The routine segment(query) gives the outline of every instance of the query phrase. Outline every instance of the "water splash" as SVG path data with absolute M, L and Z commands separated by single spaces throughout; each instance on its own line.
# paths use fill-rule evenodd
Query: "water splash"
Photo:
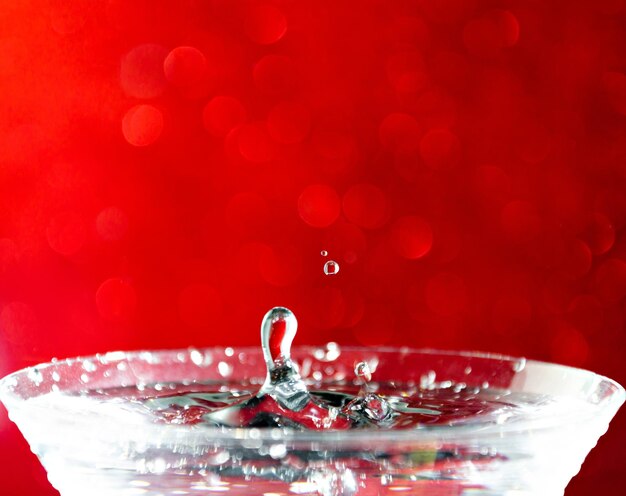
M 291 360 L 291 346 L 297 331 L 297 319 L 291 311 L 283 307 L 272 308 L 264 317 L 261 326 L 261 344 L 267 370 L 266 379 L 259 391 L 253 397 L 236 404 L 208 413 L 203 417 L 204 421 L 222 426 L 241 427 L 288 427 L 296 429 L 349 429 L 354 423 L 350 416 L 328 403 L 311 395 L 301 377 L 296 364 Z
M 291 359 L 291 346 L 297 331 L 297 320 L 294 314 L 286 308 L 276 307 L 271 310 L 264 316 L 261 328 L 261 338 L 262 348 L 267 370 L 267 375 L 264 383 L 257 396 L 269 395 L 276 399 L 280 405 L 294 411 L 301 411 L 310 400 L 307 388 L 302 380 L 295 364 Z
M 363 416 L 367 421 L 377 423 L 375 424 L 385 423 L 391 420 L 394 412 L 389 403 L 386 399 L 372 391 L 369 384 L 372 378 L 372 374 L 368 362 L 359 362 L 355 364 L 354 372 L 357 380 L 361 385 L 361 390 L 358 397 L 347 405 L 346 409 L 354 415 L 359 416 Z
M 361 381 L 362 385 L 366 385 L 367 383 L 371 381 L 372 376 L 370 368 L 367 362 L 359 362 L 355 365 L 354 372 L 357 379 Z

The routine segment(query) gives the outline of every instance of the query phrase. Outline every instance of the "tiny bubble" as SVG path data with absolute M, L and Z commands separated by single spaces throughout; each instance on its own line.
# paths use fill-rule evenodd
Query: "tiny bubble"
M 322 254 L 320 255 L 324 257 L 328 256 L 328 252 L 326 250 L 322 250 L 320 254 Z
M 339 272 L 340 268 L 338 263 L 332 260 L 328 260 L 324 265 L 324 273 L 327 275 L 335 275 Z

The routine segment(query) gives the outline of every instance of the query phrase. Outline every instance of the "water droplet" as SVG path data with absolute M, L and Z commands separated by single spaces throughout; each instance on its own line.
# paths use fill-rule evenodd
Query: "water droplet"
M 43 376 L 41 372 L 37 369 L 33 368 L 28 371 L 27 377 L 36 385 L 34 386 L 40 386 L 43 381 Z
M 155 474 L 161 474 L 165 472 L 167 468 L 167 462 L 162 458 L 157 458 L 146 462 L 146 467 L 149 472 Z
M 273 444 L 269 449 L 269 454 L 272 458 L 277 459 L 283 458 L 287 454 L 287 450 L 285 445 L 283 444 Z
M 420 388 L 425 389 L 429 389 L 434 387 L 435 380 L 436 378 L 436 373 L 433 371 L 429 371 L 428 373 L 421 376 L 420 379 Z
M 193 363 L 198 366 L 201 366 L 204 360 L 204 356 L 203 355 L 200 351 L 196 350 L 191 350 L 190 353 L 190 358 Z
M 318 348 L 314 350 L 313 355 L 316 359 L 324 362 L 328 362 L 336 360 L 340 356 L 341 352 L 339 347 L 337 343 L 333 342 L 327 343 L 325 348 Z
M 324 273 L 327 275 L 335 275 L 339 272 L 340 268 L 338 263 L 332 260 L 328 260 L 324 265 Z
M 524 370 L 524 369 L 526 365 L 526 359 L 524 358 L 520 358 L 520 359 L 515 361 L 512 366 L 513 371 L 518 373 Z
M 226 451 L 220 450 L 221 451 L 217 451 L 215 454 L 209 455 L 208 459 L 210 464 L 215 465 L 221 465 L 227 462 L 230 458 L 230 454 Z
M 233 368 L 229 363 L 223 361 L 218 363 L 218 370 L 219 374 L 223 377 L 227 377 L 231 375 Z
M 392 410 L 388 402 L 383 398 L 373 393 L 368 393 L 363 400 L 363 411 L 368 418 L 376 422 L 381 422 L 389 418 Z
M 354 372 L 356 376 L 364 385 L 371 381 L 372 375 L 369 366 L 366 362 L 359 362 L 355 365 Z
M 97 370 L 97 366 L 92 362 L 88 360 L 84 360 L 82 366 L 85 371 L 90 372 L 94 372 Z
M 322 254 L 320 255 L 324 257 L 328 256 L 328 252 L 326 250 L 322 250 L 320 254 Z
M 52 374 L 52 377 L 53 381 L 58 382 L 60 381 L 60 374 L 56 371 L 55 370 Z
M 390 484 L 393 480 L 391 475 L 387 474 L 383 474 L 381 477 L 381 484 L 382 486 L 386 486 Z

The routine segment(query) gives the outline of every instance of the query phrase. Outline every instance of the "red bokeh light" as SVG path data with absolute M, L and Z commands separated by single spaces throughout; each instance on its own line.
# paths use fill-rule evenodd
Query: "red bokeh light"
M 387 221 L 389 213 L 389 203 L 386 195 L 381 189 L 374 185 L 370 184 L 358 184 L 351 187 L 343 196 L 343 210 L 348 220 L 361 227 L 372 229 L 380 227 Z
M 300 195 L 298 199 L 298 211 L 302 219 L 308 224 L 314 227 L 328 227 L 336 221 L 340 214 L 341 203 L 338 195 L 334 189 L 326 185 L 313 184 L 306 187 Z
M 155 142 L 161 135 L 164 125 L 164 119 L 160 110 L 151 105 L 141 104 L 130 109 L 124 116 L 122 120 L 122 132 L 129 144 L 136 146 L 146 146 Z
M 204 54 L 198 48 L 187 46 L 182 46 L 174 49 L 168 54 L 163 63 L 164 73 L 167 80 L 181 92 L 184 96 L 192 98 L 198 98 L 204 96 L 208 93 L 211 75 L 207 60 Z
M 233 97 L 227 96 L 216 96 L 209 101 L 204 108 L 203 113 L 203 120 L 206 130 L 213 135 L 219 137 L 224 137 L 232 130 L 246 121 L 246 111 L 240 101 Z
M 287 30 L 287 22 L 285 16 L 277 6 L 266 4 L 268 5 L 260 5 L 252 6 L 247 14 L 244 22 L 246 33 L 252 41 L 260 44 L 267 45 L 278 42 L 284 36 Z
M 98 310 L 103 319 L 113 321 L 128 320 L 132 315 L 135 309 L 137 301 L 136 291 L 128 280 L 120 278 L 110 278 L 102 283 L 96 292 L 95 299 Z
M 412 216 L 400 217 L 395 221 L 392 227 L 392 240 L 395 250 L 402 256 L 408 259 L 417 259 L 426 255 L 431 249 L 433 242 L 433 234 L 432 229 L 426 221 L 418 217 Z

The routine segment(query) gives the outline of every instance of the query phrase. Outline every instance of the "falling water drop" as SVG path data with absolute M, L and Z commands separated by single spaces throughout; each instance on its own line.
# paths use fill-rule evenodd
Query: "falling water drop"
M 340 268 L 338 263 L 332 260 L 328 260 L 324 265 L 324 273 L 327 275 L 335 275 L 339 272 Z
M 328 251 L 324 250 L 323 250 L 320 252 L 321 256 L 325 257 L 328 256 Z
M 356 376 L 362 383 L 364 385 L 371 381 L 372 375 L 369 366 L 366 362 L 359 362 L 355 365 L 354 372 Z

